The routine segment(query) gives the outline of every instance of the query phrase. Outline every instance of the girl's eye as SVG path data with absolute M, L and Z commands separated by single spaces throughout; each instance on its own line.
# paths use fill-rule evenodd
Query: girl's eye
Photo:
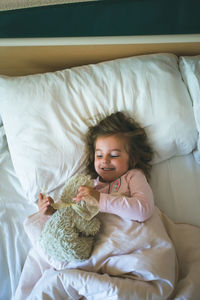
M 102 158 L 102 155 L 96 155 L 97 158 Z
M 116 158 L 120 156 L 121 155 L 111 155 L 112 158 Z

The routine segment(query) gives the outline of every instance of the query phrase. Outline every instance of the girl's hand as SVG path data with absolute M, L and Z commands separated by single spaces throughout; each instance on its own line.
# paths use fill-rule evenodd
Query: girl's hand
M 39 195 L 38 203 L 38 207 L 40 212 L 41 213 L 45 215 L 52 215 L 56 210 L 50 205 L 55 202 L 53 200 L 51 197 L 43 195 L 41 192 Z
M 91 187 L 85 186 L 83 185 L 79 187 L 76 197 L 72 199 L 76 202 L 80 202 L 82 200 L 86 200 L 83 198 L 90 196 L 94 197 L 99 203 L 100 193 L 98 191 Z

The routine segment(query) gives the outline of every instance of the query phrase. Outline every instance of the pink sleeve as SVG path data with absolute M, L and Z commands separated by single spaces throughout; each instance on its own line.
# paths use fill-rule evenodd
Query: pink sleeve
M 149 218 L 150 218 L 153 213 L 154 209 L 154 202 L 152 190 L 147 181 L 146 178 L 142 172 L 138 171 L 134 175 L 130 177 L 127 183 L 129 188 L 130 196 L 123 195 L 119 193 L 120 194 L 112 194 L 100 193 L 99 208 L 101 212 L 103 212 L 115 214 L 123 218 L 136 221 L 143 222 Z

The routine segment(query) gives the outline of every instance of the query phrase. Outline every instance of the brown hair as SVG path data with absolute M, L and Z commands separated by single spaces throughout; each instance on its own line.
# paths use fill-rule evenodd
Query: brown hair
M 88 132 L 86 136 L 86 172 L 94 178 L 98 176 L 96 172 L 94 167 L 95 147 L 95 143 L 98 137 L 103 136 L 108 136 L 116 134 L 121 134 L 127 138 L 127 145 L 125 145 L 125 149 L 129 155 L 129 169 L 138 168 L 142 170 L 148 179 L 150 178 L 150 174 L 151 166 L 150 161 L 152 160 L 153 152 L 151 147 L 148 141 L 147 136 L 144 129 L 132 118 L 131 118 L 124 114 L 126 113 L 119 112 L 113 113 L 102 120 L 95 126 L 89 127 Z

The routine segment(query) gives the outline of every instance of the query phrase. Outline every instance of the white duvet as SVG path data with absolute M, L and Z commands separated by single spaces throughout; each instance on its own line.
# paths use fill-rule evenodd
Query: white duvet
M 200 229 L 191 225 L 179 224 L 175 224 L 156 208 L 154 215 L 146 223 L 141 223 L 124 220 L 117 216 L 109 214 L 101 214 L 102 224 L 102 228 L 100 233 L 97 238 L 94 249 L 90 258 L 84 262 L 70 263 L 65 262 L 61 263 L 54 261 L 43 252 L 39 245 L 38 238 L 43 224 L 39 222 L 38 213 L 26 221 L 26 230 L 34 245 L 30 251 L 25 264 L 16 294 L 15 300 L 32 299 L 86 299 L 90 300 L 111 299 L 123 300 L 134 299 L 187 299 L 198 300 L 200 295 Z

